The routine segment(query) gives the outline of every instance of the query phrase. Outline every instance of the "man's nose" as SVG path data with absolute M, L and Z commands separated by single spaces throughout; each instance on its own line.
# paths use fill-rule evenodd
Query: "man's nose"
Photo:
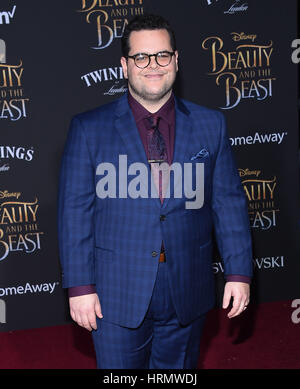
M 158 67 L 159 65 L 157 64 L 155 56 L 151 56 L 150 58 L 150 62 L 148 66 L 149 67 L 154 69 Z

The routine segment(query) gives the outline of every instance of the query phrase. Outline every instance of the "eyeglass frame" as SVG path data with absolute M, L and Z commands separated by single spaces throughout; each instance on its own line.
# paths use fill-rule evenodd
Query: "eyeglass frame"
M 155 57 L 155 61 L 158 66 L 165 67 L 169 65 L 171 63 L 172 59 L 176 52 L 175 51 L 171 52 L 167 50 L 162 50 L 164 51 L 160 51 L 154 54 L 140 53 L 130 56 L 129 55 L 125 57 L 126 59 L 130 58 L 134 60 L 134 64 L 140 69 L 144 69 L 148 67 L 150 65 L 151 61 L 151 57 Z M 166 53 L 170 55 L 171 57 L 170 62 L 166 65 L 160 65 L 157 60 L 157 56 L 162 53 Z M 140 54 L 147 56 L 148 58 L 148 63 L 146 66 L 142 67 L 138 66 L 135 61 L 137 56 L 142 55 Z

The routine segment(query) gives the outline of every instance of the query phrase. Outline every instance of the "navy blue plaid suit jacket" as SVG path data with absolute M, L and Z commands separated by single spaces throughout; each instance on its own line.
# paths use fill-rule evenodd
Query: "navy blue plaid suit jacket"
M 205 108 L 179 98 L 175 98 L 176 122 L 174 156 L 173 163 L 204 163 L 204 205 L 198 209 L 186 209 L 185 202 L 192 199 L 171 197 L 174 192 L 171 185 L 170 197 L 165 199 L 162 206 L 159 198 L 99 198 L 96 193 L 96 186 L 100 178 L 96 173 L 98 164 L 105 162 L 112 163 L 118 172 L 119 155 L 127 155 L 127 165 L 138 161 L 148 165 L 146 156 L 126 95 L 115 101 L 76 116 L 72 120 L 61 162 L 58 203 L 58 230 L 60 255 L 64 288 L 95 283 L 105 320 L 135 329 L 141 323 L 146 313 L 151 297 L 158 267 L 158 259 L 162 240 L 164 241 L 172 299 L 180 322 L 185 325 L 213 307 L 215 300 L 212 264 L 212 236 L 213 228 L 224 264 L 225 274 L 252 275 L 252 257 L 250 232 L 246 201 L 232 153 L 223 116 L 220 112 Z M 134 177 L 128 175 L 128 182 Z

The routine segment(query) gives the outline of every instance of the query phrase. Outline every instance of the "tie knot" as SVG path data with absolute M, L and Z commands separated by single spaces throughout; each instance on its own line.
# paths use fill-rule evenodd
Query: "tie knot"
M 149 129 L 153 129 L 157 127 L 160 117 L 154 114 L 147 117 L 147 118 L 149 125 Z

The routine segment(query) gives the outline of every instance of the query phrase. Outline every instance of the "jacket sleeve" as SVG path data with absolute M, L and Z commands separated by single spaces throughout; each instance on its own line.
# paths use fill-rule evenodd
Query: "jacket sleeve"
M 58 201 L 58 234 L 59 252 L 62 269 L 62 280 L 64 288 L 94 284 L 94 212 L 95 200 L 94 169 L 89 152 L 85 131 L 79 118 L 75 117 L 71 122 L 65 146 L 62 157 L 59 180 Z
M 245 193 L 243 189 L 227 134 L 225 120 L 223 114 L 220 113 L 220 135 L 219 146 L 215 163 L 213 179 L 213 184 L 212 205 L 214 225 L 216 239 L 220 254 L 224 263 L 224 275 L 238 275 L 252 277 L 252 245 L 246 197 Z

